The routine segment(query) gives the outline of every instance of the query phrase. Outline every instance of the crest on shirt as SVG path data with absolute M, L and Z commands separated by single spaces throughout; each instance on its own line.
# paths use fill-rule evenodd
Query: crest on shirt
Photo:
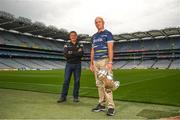
M 104 40 L 101 38 L 97 38 L 99 39 L 95 39 L 94 38 L 93 43 L 99 42 L 102 42 Z
M 107 35 L 101 35 L 101 37 L 107 37 Z

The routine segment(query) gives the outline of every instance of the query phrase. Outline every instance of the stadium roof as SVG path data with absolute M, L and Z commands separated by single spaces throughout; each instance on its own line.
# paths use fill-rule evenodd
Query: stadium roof
M 116 35 L 114 35 L 114 39 L 117 41 L 126 40 L 131 40 L 138 39 L 136 40 L 143 39 L 148 39 L 146 38 L 151 39 L 153 39 L 161 37 L 163 38 L 163 37 L 165 38 L 173 36 L 180 36 L 180 28 L 178 27 L 176 28 L 169 28 L 158 30 L 154 30 L 143 32 L 128 33 Z
M 14 30 L 23 33 L 29 33 L 36 36 L 41 36 L 49 38 L 58 39 L 68 40 L 68 31 L 64 29 L 59 29 L 54 26 L 51 25 L 47 26 L 43 23 L 39 22 L 32 22 L 30 19 L 22 17 L 17 17 L 19 18 L 13 17 L 15 16 L 11 14 L 3 11 L 0 11 L 0 28 L 2 28 L 6 30 Z M 122 34 L 114 35 L 114 39 L 115 41 L 132 40 L 149 39 L 153 39 L 161 37 L 180 36 L 180 27 L 176 27 L 178 28 L 169 28 L 158 30 L 153 30 L 144 32 L 126 33 Z M 85 42 L 85 43 L 90 41 L 90 36 L 86 34 L 80 34 L 79 36 L 78 34 L 78 39 L 83 42 Z
M 15 16 L 11 14 L 3 11 L 0 11 L 0 28 L 2 28 L 6 30 L 13 30 L 23 33 L 31 33 L 29 34 L 40 36 L 47 37 L 55 39 L 67 39 L 68 32 L 64 29 L 59 29 L 54 26 L 50 25 L 51 26 L 47 26 L 43 23 L 39 22 L 35 22 L 33 23 L 30 19 L 22 17 L 17 17 L 19 18 L 13 17 Z
M 180 29 L 179 27 L 177 28 L 169 28 L 158 30 L 154 30 L 143 32 L 127 33 L 120 34 L 116 35 L 113 35 L 115 41 L 129 41 L 134 40 L 149 39 L 164 38 L 166 38 L 174 36 L 180 36 Z M 81 39 L 84 41 L 89 41 L 92 39 L 89 37 L 84 38 L 86 39 Z

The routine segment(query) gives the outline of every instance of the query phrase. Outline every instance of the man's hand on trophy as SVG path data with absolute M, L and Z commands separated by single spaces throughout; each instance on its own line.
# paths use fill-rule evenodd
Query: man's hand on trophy
M 113 67 L 112 62 L 108 62 L 106 66 L 109 71 L 113 71 L 112 70 Z

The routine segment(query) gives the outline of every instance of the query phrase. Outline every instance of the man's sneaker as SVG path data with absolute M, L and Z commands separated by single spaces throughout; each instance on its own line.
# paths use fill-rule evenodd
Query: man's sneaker
M 74 102 L 79 102 L 79 99 L 74 98 L 73 101 Z
M 108 108 L 107 114 L 108 116 L 112 116 L 116 113 L 115 112 L 114 108 Z
M 94 112 L 98 112 L 107 110 L 104 108 L 106 107 L 99 104 L 94 108 L 91 110 Z
M 57 103 L 61 103 L 66 101 L 66 98 L 60 98 L 57 102 Z

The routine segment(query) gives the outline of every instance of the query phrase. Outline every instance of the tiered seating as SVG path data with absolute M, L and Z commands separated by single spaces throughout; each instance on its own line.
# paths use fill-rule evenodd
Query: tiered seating
M 28 67 L 24 65 L 17 62 L 13 59 L 2 58 L 1 57 L 0 62 L 9 67 L 15 69 L 19 69 L 26 68 Z
M 141 69 L 145 69 L 153 67 L 151 66 L 156 62 L 153 60 L 145 60 L 140 63 L 142 64 L 140 64 L 135 68 Z
M 113 68 L 116 69 L 120 69 L 121 68 L 129 62 L 127 61 L 116 61 L 115 63 L 114 61 Z
M 65 69 L 65 63 L 57 59 L 64 59 L 62 54 L 64 47 L 64 42 L 57 41 L 43 38 L 36 37 L 13 33 L 5 31 L 0 30 L 0 44 L 7 49 L 1 49 L 0 56 L 5 56 L 10 58 L 0 58 L 0 69 L 10 68 L 21 69 Z M 168 57 L 170 56 L 174 56 L 178 58 L 180 54 L 176 50 L 180 49 L 180 38 L 179 37 L 175 38 L 170 38 L 148 39 L 144 39 L 132 41 L 132 40 L 120 42 L 115 42 L 114 47 L 114 51 L 116 52 L 115 56 L 117 56 L 116 60 L 120 58 L 120 61 L 114 61 L 114 69 L 129 69 L 136 68 L 140 69 L 153 68 L 158 68 L 163 69 L 168 68 L 173 69 L 180 68 L 179 65 L 180 64 L 178 59 L 173 61 L 172 64 Z M 83 43 L 85 55 L 86 55 L 84 60 L 89 60 L 89 55 L 91 47 L 91 43 Z M 83 60 L 82 64 L 82 68 L 89 68 L 89 63 Z M 32 50 L 27 52 L 25 48 L 37 48 Z M 6 50 L 9 49 L 13 46 L 17 46 L 12 48 L 17 50 Z M 18 59 L 15 57 L 24 57 L 24 59 Z M 172 52 L 174 49 L 175 53 L 167 53 L 170 51 Z M 141 57 L 147 59 L 142 61 Z M 12 55 L 14 59 L 10 59 Z M 152 60 L 146 60 L 151 58 Z M 157 60 L 153 60 L 154 58 Z M 53 60 L 46 60 L 51 59 Z M 164 58 L 162 59 L 159 58 Z
M 169 65 L 171 61 L 169 60 L 159 60 L 153 65 L 153 68 L 157 69 L 156 68 L 160 69 L 164 69 L 168 68 Z
M 155 40 L 155 41 L 157 45 L 157 49 L 161 50 L 170 49 L 171 49 L 171 43 L 170 39 L 165 39 L 167 40 L 162 39 L 160 40 Z
M 63 44 L 65 43 L 55 41 L 53 40 L 49 40 L 41 38 L 34 37 L 30 36 L 22 35 L 17 34 L 3 31 L 0 31 L 0 44 L 10 45 L 14 46 L 25 47 L 31 48 L 42 49 L 49 50 L 62 51 L 63 49 Z
M 176 60 L 174 60 L 171 65 L 170 68 L 171 69 L 180 69 L 180 60 L 178 59 Z
M 129 49 L 128 42 L 120 42 L 122 43 L 118 43 L 115 47 L 115 51 L 122 52 L 127 52 Z
M 142 62 L 138 60 L 133 60 L 129 62 L 129 63 L 122 67 L 122 69 L 132 69 L 137 67 L 137 66 Z
M 0 59 L 0 69 L 12 69 L 12 68 L 3 63 L 2 64 Z
M 176 39 L 175 40 L 171 39 L 156 39 L 154 40 L 142 40 L 134 41 L 130 41 L 115 43 L 115 51 L 124 52 L 135 50 L 161 50 L 172 49 L 174 44 L 174 48 L 180 48 L 180 40 Z
M 135 41 L 129 42 L 129 47 L 131 48 L 127 51 L 132 50 L 141 50 L 142 48 L 142 41 L 138 40 L 139 41 Z
M 173 45 L 174 47 L 174 49 L 180 49 L 180 38 L 178 39 L 173 39 L 172 47 Z
M 49 60 L 33 59 L 28 59 L 12 58 L 14 59 L 6 58 L 1 58 L 0 61 L 0 69 L 42 69 L 40 70 L 47 69 L 64 69 L 65 65 L 65 63 L 60 61 L 54 60 Z
M 52 61 L 48 60 L 43 60 L 44 62 L 54 67 L 54 69 L 64 69 L 65 67 L 65 63 L 60 61 L 50 60 Z
M 86 53 L 90 53 L 91 45 L 90 43 L 85 43 L 87 44 L 83 44 L 84 52 Z
M 144 40 L 142 45 L 143 47 L 143 49 L 148 50 L 157 50 L 157 43 L 156 45 L 155 40 Z
M 16 35 L 16 38 L 20 40 L 21 42 L 20 46 L 23 47 L 36 48 L 40 48 L 40 45 L 35 42 L 31 41 L 33 40 L 31 39 L 27 36 Z
M 85 61 L 83 61 L 82 64 L 82 68 L 88 69 L 89 67 L 89 63 Z
M 12 34 L 8 34 L 10 33 L 0 31 L 0 34 L 1 38 L 0 36 L 1 42 L 2 40 L 5 45 L 10 45 L 17 46 L 21 45 L 21 41 L 20 41 Z

